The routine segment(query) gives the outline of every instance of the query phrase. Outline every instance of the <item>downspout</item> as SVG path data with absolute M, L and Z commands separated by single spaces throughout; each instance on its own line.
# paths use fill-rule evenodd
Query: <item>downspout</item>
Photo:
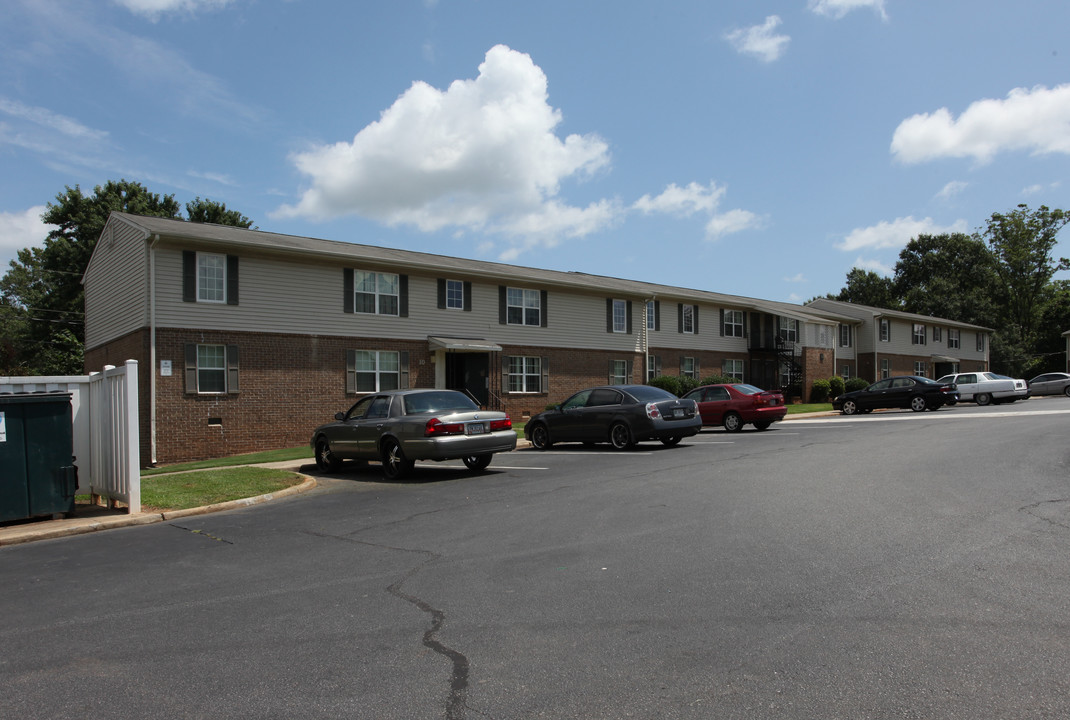
M 651 312 L 649 304 L 656 301 L 656 293 L 650 299 L 644 301 L 644 313 L 642 337 L 643 337 L 643 346 L 645 359 L 643 371 L 643 379 L 642 384 L 648 384 L 650 377 L 650 356 L 649 345 L 650 319 L 648 315 Z
M 149 420 L 150 426 L 150 466 L 157 466 L 157 421 L 156 354 L 157 350 L 156 335 L 156 291 L 155 246 L 159 240 L 159 234 L 156 234 L 149 246 L 150 278 L 150 351 L 149 384 L 150 406 Z

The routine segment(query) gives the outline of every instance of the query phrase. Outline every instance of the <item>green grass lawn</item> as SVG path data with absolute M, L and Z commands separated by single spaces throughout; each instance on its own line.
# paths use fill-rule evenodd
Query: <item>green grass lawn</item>
M 809 404 L 795 404 L 787 405 L 787 414 L 795 414 L 817 412 L 831 412 L 833 409 L 831 403 L 811 403 Z
M 302 482 L 301 476 L 288 471 L 256 467 L 231 467 L 223 469 L 213 469 L 156 476 L 142 479 L 141 488 L 142 509 L 146 511 L 185 509 L 272 493 Z

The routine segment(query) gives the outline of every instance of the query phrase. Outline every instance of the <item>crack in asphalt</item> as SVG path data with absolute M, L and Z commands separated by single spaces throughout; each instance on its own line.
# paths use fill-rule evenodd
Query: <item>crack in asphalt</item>
M 464 654 L 440 641 L 437 636 L 446 622 L 446 613 L 420 598 L 403 591 L 402 586 L 427 566 L 439 560 L 441 556 L 431 551 L 419 549 L 405 548 L 370 542 L 353 538 L 323 533 L 309 532 L 308 534 L 323 538 L 335 539 L 376 548 L 409 553 L 415 553 L 426 556 L 426 560 L 412 568 L 402 577 L 386 588 L 389 593 L 415 607 L 431 617 L 431 625 L 422 636 L 422 644 L 432 651 L 446 658 L 451 662 L 450 691 L 446 705 L 445 720 L 465 720 L 467 712 L 467 699 L 470 669 L 470 663 Z
M 1039 502 L 1019 508 L 1019 510 L 1050 524 L 1059 527 L 1066 529 L 1070 529 L 1070 525 L 1034 512 L 1034 510 L 1038 510 L 1043 506 L 1049 506 L 1057 504 L 1064 504 L 1070 502 L 1070 499 L 1056 499 L 1054 500 L 1048 500 Z
M 214 536 L 209 533 L 199 529 L 194 529 L 171 523 L 170 522 L 171 527 L 178 529 L 183 530 L 192 534 L 198 535 L 220 542 L 233 545 L 233 542 Z

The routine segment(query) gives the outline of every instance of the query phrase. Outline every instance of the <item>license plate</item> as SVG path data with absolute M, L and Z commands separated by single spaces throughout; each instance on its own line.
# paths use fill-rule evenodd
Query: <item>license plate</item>
M 685 410 L 681 408 L 675 408 L 673 412 L 673 417 L 680 418 L 685 417 Z
M 466 425 L 466 429 L 465 431 L 466 435 L 472 435 L 483 434 L 485 431 L 485 425 L 482 423 L 470 423 Z

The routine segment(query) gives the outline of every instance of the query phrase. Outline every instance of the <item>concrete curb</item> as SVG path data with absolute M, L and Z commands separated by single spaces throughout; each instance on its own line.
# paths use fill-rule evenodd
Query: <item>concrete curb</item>
M 156 513 L 143 513 L 120 515 L 101 518 L 71 518 L 52 521 L 37 525 L 31 524 L 0 528 L 0 547 L 42 540 L 54 539 L 116 528 L 151 524 L 186 517 L 243 508 L 303 493 L 317 486 L 317 482 L 314 478 L 302 475 L 303 481 L 299 484 L 272 493 L 194 508 Z

